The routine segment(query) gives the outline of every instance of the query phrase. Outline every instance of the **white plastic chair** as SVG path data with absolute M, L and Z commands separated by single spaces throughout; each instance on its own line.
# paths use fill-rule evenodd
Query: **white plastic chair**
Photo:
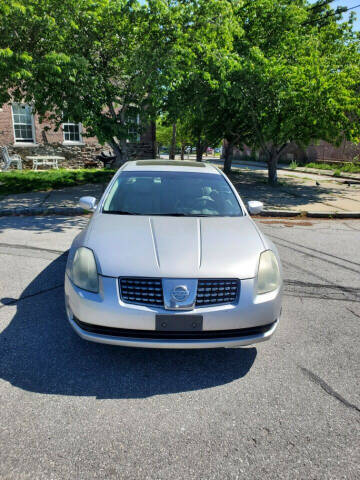
M 16 163 L 19 170 L 22 170 L 22 159 L 20 155 L 16 154 L 10 156 L 8 150 L 6 146 L 5 146 L 1 148 L 2 155 L 5 163 L 3 167 L 2 166 L 2 171 L 6 171 L 9 170 L 12 163 Z

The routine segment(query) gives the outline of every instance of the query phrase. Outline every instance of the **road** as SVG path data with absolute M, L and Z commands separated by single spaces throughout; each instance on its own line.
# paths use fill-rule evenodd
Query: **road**
M 285 288 L 283 315 L 278 331 L 271 341 L 250 348 L 198 351 L 163 351 L 122 348 L 86 343 L 75 335 L 65 320 L 62 285 L 67 250 L 73 237 L 86 223 L 85 217 L 2 217 L 0 224 L 0 479 L 79 480 L 84 479 L 359 479 L 359 437 L 360 403 L 359 380 L 360 266 L 360 221 L 287 221 L 265 218 L 258 224 L 278 245 L 284 266 Z

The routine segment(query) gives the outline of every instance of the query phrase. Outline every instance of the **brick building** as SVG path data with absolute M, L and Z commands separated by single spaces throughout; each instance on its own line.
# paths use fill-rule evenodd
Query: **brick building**
M 51 154 L 65 157 L 65 161 L 61 166 L 68 168 L 82 168 L 88 161 L 93 161 L 100 152 L 112 150 L 106 145 L 100 145 L 96 137 L 88 137 L 81 124 L 64 122 L 57 131 L 51 123 L 45 121 L 41 124 L 37 115 L 32 113 L 30 106 L 23 104 L 4 104 L 0 110 L 0 146 L 7 146 L 10 154 L 15 153 L 20 154 L 23 160 L 23 168 L 32 168 L 31 162 L 27 161 L 25 156 Z M 156 138 L 155 125 L 151 124 L 138 138 L 136 142 L 129 143 L 129 151 L 131 158 L 140 159 L 155 158 L 155 142 Z
M 345 141 L 338 147 L 336 147 L 324 141 L 320 141 L 319 143 L 310 145 L 305 149 L 298 146 L 297 144 L 293 143 L 287 147 L 286 151 L 280 158 L 280 162 L 290 162 L 294 160 L 299 164 L 310 162 L 328 163 L 337 162 L 347 162 L 360 161 L 360 145 Z M 262 152 L 252 151 L 250 147 L 244 146 L 242 150 L 238 148 L 234 148 L 233 155 L 234 159 L 256 158 L 261 159 L 263 158 Z

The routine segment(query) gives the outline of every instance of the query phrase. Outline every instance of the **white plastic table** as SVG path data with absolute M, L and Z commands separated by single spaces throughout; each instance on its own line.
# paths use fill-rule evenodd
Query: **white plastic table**
M 65 160 L 65 157 L 56 156 L 50 155 L 40 155 L 38 156 L 27 156 L 26 158 L 32 161 L 33 163 L 33 170 L 37 170 L 39 165 L 40 166 L 48 166 L 53 168 L 58 169 L 58 162 L 61 161 Z

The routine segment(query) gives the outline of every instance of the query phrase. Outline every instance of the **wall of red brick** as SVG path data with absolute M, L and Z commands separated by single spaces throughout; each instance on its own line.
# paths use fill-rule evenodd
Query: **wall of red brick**
M 309 162 L 321 162 L 325 163 L 330 162 L 347 162 L 360 161 L 360 145 L 345 141 L 338 147 L 330 144 L 324 141 L 320 141 L 319 143 L 311 145 L 305 149 L 299 146 L 295 143 L 291 143 L 286 149 L 285 153 L 280 156 L 280 162 L 290 162 L 293 160 L 299 164 L 303 164 Z M 234 148 L 233 155 L 234 159 L 258 158 L 265 161 L 265 156 L 260 152 L 253 152 L 249 147 L 244 146 L 242 150 L 238 148 Z
M 24 168 L 32 168 L 32 162 L 26 159 L 27 156 L 42 155 L 54 155 L 63 156 L 65 160 L 62 165 L 68 168 L 81 168 L 89 161 L 94 161 L 96 156 L 102 151 L 108 151 L 111 149 L 106 145 L 101 145 L 98 141 L 96 137 L 89 137 L 85 136 L 86 131 L 83 131 L 82 144 L 71 145 L 63 142 L 63 132 L 61 127 L 56 130 L 55 126 L 49 121 L 45 119 L 41 124 L 38 115 L 34 115 L 35 144 L 17 145 L 14 142 L 14 136 L 11 104 L 4 104 L 0 110 L 0 146 L 6 145 L 10 153 L 17 153 L 22 156 Z M 137 159 L 154 158 L 155 152 L 155 128 L 153 124 L 140 136 L 140 143 L 129 143 L 129 151 L 131 158 Z M 102 166 L 102 162 L 98 162 L 98 166 Z
M 45 118 L 41 124 L 38 115 L 34 115 L 34 122 L 35 138 L 36 144 L 53 143 L 64 143 L 62 127 L 56 129 L 54 124 Z M 14 144 L 14 137 L 11 104 L 4 104 L 0 110 L 0 145 L 7 145 Z M 82 143 L 90 145 L 100 145 L 96 137 L 85 137 L 86 131 L 84 129 Z
M 356 144 L 346 141 L 344 141 L 338 148 L 324 141 L 320 141 L 318 145 L 312 145 L 307 148 L 306 153 L 309 161 L 314 161 L 327 163 L 328 162 L 348 162 L 359 161 L 360 153 L 360 144 Z
M 12 118 L 11 105 L 5 103 L 0 109 L 0 145 L 8 145 L 14 143 L 14 138 Z

